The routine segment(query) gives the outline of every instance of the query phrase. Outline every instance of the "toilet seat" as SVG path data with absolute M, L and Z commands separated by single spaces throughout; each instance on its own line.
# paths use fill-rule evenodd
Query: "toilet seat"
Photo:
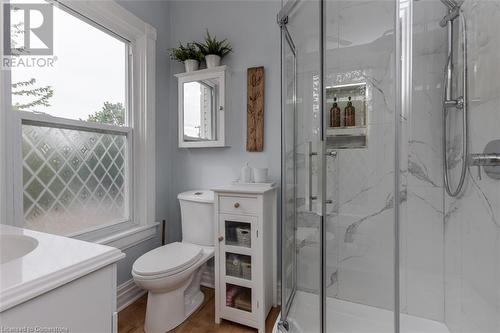
M 164 277 L 174 275 L 185 270 L 190 267 L 199 260 L 203 255 L 203 248 L 194 244 L 175 242 L 155 249 L 146 253 L 137 259 L 133 265 L 132 271 L 133 275 L 139 276 L 145 278 Z

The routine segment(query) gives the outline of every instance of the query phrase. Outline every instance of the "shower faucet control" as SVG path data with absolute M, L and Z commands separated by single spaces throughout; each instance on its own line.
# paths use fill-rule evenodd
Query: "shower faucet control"
M 500 153 L 495 154 L 495 153 L 488 154 L 484 153 L 482 154 L 471 154 L 470 157 L 470 164 L 474 166 L 500 166 Z
M 493 140 L 488 143 L 485 148 L 483 153 L 469 155 L 469 165 L 478 167 L 478 171 L 479 179 L 481 179 L 481 166 L 489 177 L 493 179 L 500 180 L 500 140 Z

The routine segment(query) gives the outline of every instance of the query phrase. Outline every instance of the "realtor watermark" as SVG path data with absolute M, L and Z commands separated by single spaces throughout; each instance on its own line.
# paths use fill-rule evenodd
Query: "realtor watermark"
M 34 57 L 30 56 L 16 57 L 14 56 L 6 57 L 5 56 L 1 58 L 2 64 L 1 64 L 3 68 L 27 68 L 54 67 L 55 60 L 56 62 L 58 58 L 54 56 L 52 57 Z
M 38 326 L 24 326 L 14 327 L 4 326 L 0 326 L 0 333 L 65 333 L 70 332 L 69 328 L 65 327 L 60 327 L 56 326 L 52 327 Z
M 33 3 L 25 3 L 19 4 L 7 3 L 3 3 L 3 18 L 4 26 L 3 51 L 1 57 L 0 66 L 4 69 L 16 68 L 53 67 L 57 57 L 53 56 L 54 50 L 54 44 L 53 7 L 51 4 Z

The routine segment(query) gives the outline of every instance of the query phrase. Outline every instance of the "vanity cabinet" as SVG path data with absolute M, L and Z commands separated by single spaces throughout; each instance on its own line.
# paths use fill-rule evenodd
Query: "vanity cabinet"
M 277 244 L 276 240 L 277 208 L 276 188 L 272 186 L 256 185 L 235 185 L 215 188 L 215 220 L 217 224 L 215 232 L 216 241 L 215 262 L 215 304 L 215 322 L 220 324 L 221 318 L 256 328 L 261 333 L 265 333 L 265 321 L 271 307 L 277 305 Z
M 115 248 L 74 239 L 0 224 L 0 239 L 5 242 L 0 262 L 0 331 L 21 332 L 64 332 L 79 333 L 98 332 L 117 333 L 117 311 L 116 307 L 117 293 L 117 262 L 125 257 L 124 253 Z M 33 245 L 30 251 L 19 251 L 25 249 L 28 243 Z M 16 254 L 9 258 L 4 254 Z
M 60 332 L 82 333 L 91 332 L 101 332 L 118 333 L 116 305 L 116 264 L 112 264 L 49 291 L 0 313 L 0 321 L 3 327 L 28 327 L 27 332 L 38 332 L 37 329 L 45 327 L 54 329 L 55 333 L 59 327 Z

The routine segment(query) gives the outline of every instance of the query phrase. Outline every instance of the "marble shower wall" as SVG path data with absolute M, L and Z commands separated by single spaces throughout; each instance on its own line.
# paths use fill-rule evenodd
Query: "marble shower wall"
M 402 189 L 406 197 L 406 202 L 402 202 L 400 224 L 401 232 L 400 253 L 401 311 L 412 315 L 440 321 L 444 321 L 444 245 L 442 163 L 442 110 L 441 106 L 443 70 L 446 59 L 446 29 L 441 28 L 438 23 L 445 14 L 445 7 L 437 0 L 413 1 L 412 54 L 411 106 L 403 120 L 403 150 L 401 163 L 402 173 Z
M 394 172 L 394 101 L 393 42 L 391 30 L 393 25 L 394 7 L 389 1 L 328 1 L 327 60 L 326 65 L 328 69 L 326 86 L 363 82 L 367 82 L 368 98 L 368 149 L 341 150 L 336 158 L 328 157 L 325 181 L 327 182 L 327 198 L 334 202 L 326 207 L 329 213 L 327 224 L 327 273 L 329 277 L 328 296 L 388 308 L 393 306 L 393 211 L 392 196 Z M 298 288 L 310 292 L 317 292 L 319 251 L 318 218 L 314 214 L 303 212 L 298 215 L 297 223 L 298 255 Z M 305 82 L 305 88 L 299 83 L 299 111 L 310 112 L 317 109 L 314 89 L 319 67 L 313 65 L 304 67 L 304 72 L 299 71 L 299 81 Z M 299 208 L 304 199 L 305 178 L 307 170 L 303 167 L 305 155 L 301 153 L 300 141 L 297 145 L 298 151 L 298 197 Z M 303 122 L 299 129 L 300 137 L 307 137 L 302 131 L 310 131 L 311 137 L 320 131 L 317 127 Z M 299 59 L 299 64 L 316 60 L 317 50 L 310 44 L 301 46 L 309 49 L 309 58 Z M 318 177 L 317 166 L 313 164 L 313 193 L 317 192 Z M 366 23 L 368 19 L 375 25 L 375 29 Z M 307 85 L 313 90 L 306 90 Z
M 446 323 L 453 333 L 475 332 L 479 333 L 500 332 L 500 181 L 491 179 L 483 172 L 479 179 L 477 167 L 470 167 L 463 196 L 455 200 L 445 195 L 445 281 L 446 291 L 445 295 Z M 500 37 L 498 23 L 500 15 L 500 0 L 466 0 L 463 7 L 467 19 L 468 29 L 469 78 L 470 136 L 470 153 L 481 153 L 489 141 L 500 138 L 500 59 L 498 55 L 500 51 Z M 452 129 L 451 142 L 462 140 L 455 128 L 459 124 L 451 117 Z M 459 164 L 451 170 L 455 181 Z M 447 153 L 452 156 L 456 153 L 452 150 Z
M 346 300 L 389 309 L 393 309 L 394 285 L 394 107 L 394 69 L 393 32 L 394 4 L 390 1 L 360 1 L 356 2 L 337 2 L 337 8 L 330 11 L 337 15 L 329 32 L 343 41 L 353 41 L 353 45 L 335 48 L 327 53 L 328 85 L 332 85 L 366 81 L 368 86 L 368 149 L 340 150 L 336 161 L 329 159 L 328 188 L 332 196 L 337 196 L 338 207 L 332 207 L 328 225 L 335 238 L 328 246 L 328 268 L 335 275 L 328 294 Z M 415 2 L 413 58 L 414 66 L 413 89 L 414 96 L 412 110 L 404 122 L 402 166 L 403 186 L 400 196 L 401 200 L 401 308 L 404 313 L 436 320 L 444 320 L 443 241 L 443 199 L 441 179 L 441 123 L 440 102 L 444 31 L 436 24 L 444 11 L 439 2 Z
M 327 86 L 361 82 L 367 82 L 368 132 L 368 147 L 364 149 L 339 150 L 336 158 L 328 157 L 326 175 L 328 199 L 335 203 L 327 206 L 327 273 L 329 277 L 328 296 L 392 310 L 394 299 L 394 122 L 394 72 L 393 29 L 394 7 L 392 1 L 329 1 L 327 5 L 328 18 L 327 43 Z M 445 10 L 438 1 L 415 1 L 413 60 L 414 67 L 412 111 L 404 121 L 402 170 L 404 187 L 401 192 L 402 221 L 401 226 L 401 308 L 404 313 L 444 321 L 443 240 L 443 200 L 441 152 L 441 116 L 440 105 L 442 68 L 444 60 L 444 31 L 436 24 Z M 300 214 L 298 221 L 299 248 L 298 253 L 298 287 L 303 290 L 314 291 L 319 277 L 316 267 L 318 249 L 317 222 L 314 216 Z
M 445 196 L 442 181 L 442 79 L 446 56 L 446 29 L 439 28 L 438 23 L 446 10 L 439 0 L 413 1 L 412 64 L 412 103 L 410 112 L 404 115 L 402 140 L 401 241 L 400 245 L 401 309 L 404 313 L 445 322 L 453 332 L 500 332 L 500 183 L 485 176 L 479 179 L 475 167 L 468 175 L 465 194 L 457 201 Z M 327 272 L 330 278 L 328 296 L 389 309 L 393 308 L 393 263 L 394 95 L 393 47 L 392 41 L 393 7 L 391 1 L 328 1 L 327 6 L 328 19 L 327 46 L 327 86 L 366 81 L 369 93 L 368 118 L 368 149 L 340 150 L 336 159 L 328 158 L 326 175 L 328 198 L 335 203 L 328 206 L 327 245 Z M 500 37 L 497 20 L 500 15 L 500 1 L 466 0 L 464 5 L 469 31 L 469 47 L 471 152 L 482 152 L 487 142 L 500 137 Z M 317 219 L 307 214 L 300 214 L 298 219 L 299 251 L 298 285 L 300 289 L 314 291 L 318 278 L 317 264 L 318 242 Z M 461 125 L 452 119 L 452 133 Z M 453 136 L 449 143 L 460 142 L 460 137 Z M 448 153 L 457 155 L 457 150 Z
M 335 49 L 328 54 L 329 66 L 328 85 L 333 85 L 366 81 L 368 85 L 368 99 L 369 127 L 368 148 L 359 150 L 340 150 L 336 161 L 328 157 L 327 176 L 329 198 L 339 204 L 329 209 L 327 271 L 330 276 L 328 295 L 350 301 L 391 309 L 393 305 L 393 237 L 394 118 L 393 106 L 392 38 L 390 26 L 383 28 L 379 26 L 379 36 L 368 43 Z M 404 176 L 401 197 L 402 212 L 401 229 L 401 307 L 403 312 L 413 315 L 443 321 L 444 313 L 443 270 L 443 198 L 441 181 L 440 138 L 441 118 L 439 109 L 441 89 L 440 83 L 443 54 L 442 43 L 444 34 L 437 24 L 442 8 L 433 3 L 420 2 L 415 10 L 416 25 L 414 51 L 415 68 L 420 68 L 413 81 L 415 99 L 410 113 L 404 123 L 402 170 Z M 343 22 L 342 17 L 370 15 L 389 25 L 392 5 L 372 7 L 380 3 L 358 3 L 353 6 L 338 6 L 337 11 L 340 23 L 337 29 L 333 26 L 331 32 L 340 34 L 339 40 L 346 40 L 340 30 L 353 32 L 354 28 L 348 24 L 359 26 L 359 22 Z
M 394 288 L 393 254 L 394 244 L 393 230 L 394 132 L 394 66 L 393 37 L 394 5 L 387 1 L 327 1 L 327 21 L 326 86 L 332 86 L 363 82 L 367 84 L 367 102 L 368 148 L 338 150 L 337 158 L 327 156 L 327 167 L 324 180 L 327 184 L 327 198 L 334 203 L 327 205 L 327 256 L 328 296 L 385 308 L 393 308 Z M 316 240 L 311 232 L 306 245 L 298 250 L 299 262 L 308 262 L 315 250 Z M 318 281 L 315 272 L 303 271 L 299 276 L 299 287 L 310 289 L 311 281 Z M 305 216 L 299 221 L 299 231 L 307 230 L 302 228 L 313 224 Z

